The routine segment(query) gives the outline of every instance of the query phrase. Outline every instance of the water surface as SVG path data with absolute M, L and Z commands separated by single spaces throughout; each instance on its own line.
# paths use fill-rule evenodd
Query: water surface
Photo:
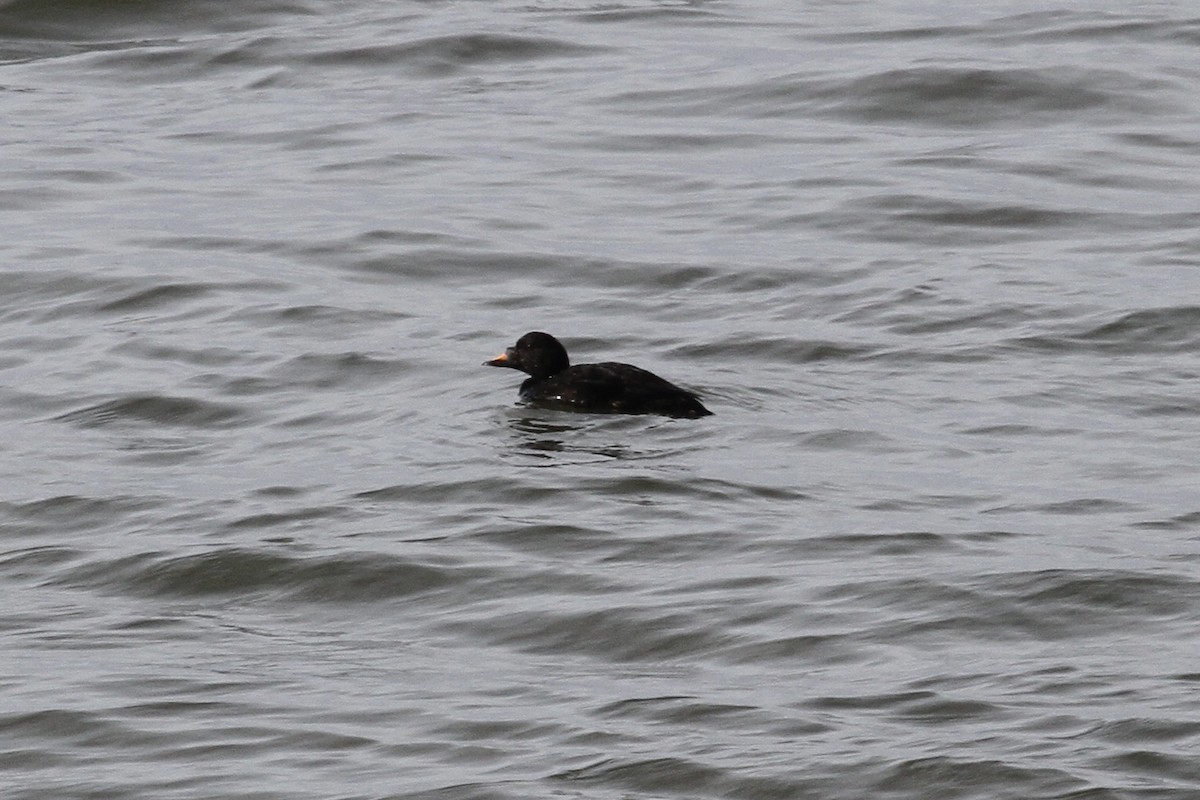
M 0 176 L 0 478 L 0 757 L 10 798 L 1055 798 L 1187 800 L 1200 793 L 1197 625 L 1200 620 L 1200 135 L 1200 19 L 1186 2 L 1047 7 L 1036 3 L 629 3 L 31 2 L 0 3 L 0 107 L 6 120 Z M 701 393 L 716 415 L 702 420 L 574 415 L 516 405 L 517 375 L 479 365 L 532 328 L 562 337 L 576 361 L 631 361 Z

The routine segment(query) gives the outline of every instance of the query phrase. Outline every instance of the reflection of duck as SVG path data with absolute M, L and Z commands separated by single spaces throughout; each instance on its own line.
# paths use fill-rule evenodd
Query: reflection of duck
M 648 371 L 628 364 L 609 362 L 571 366 L 565 349 L 557 339 L 544 332 L 529 332 L 501 355 L 483 363 L 490 366 L 515 368 L 530 375 L 520 386 L 520 397 L 529 402 L 548 407 L 591 413 L 657 414 L 675 417 L 695 418 L 712 414 L 701 403 L 696 395 Z

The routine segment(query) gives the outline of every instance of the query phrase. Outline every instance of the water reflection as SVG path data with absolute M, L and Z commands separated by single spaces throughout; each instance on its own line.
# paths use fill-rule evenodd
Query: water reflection
M 653 446 L 668 444 L 665 439 L 647 439 L 646 435 L 675 421 L 652 416 L 587 414 L 523 407 L 510 411 L 508 421 L 513 455 L 537 459 L 539 466 L 554 466 L 598 460 L 634 460 L 661 457 L 679 450 L 674 446 Z

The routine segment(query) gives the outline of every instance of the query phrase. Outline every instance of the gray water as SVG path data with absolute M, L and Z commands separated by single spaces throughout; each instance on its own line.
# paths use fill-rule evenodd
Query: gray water
M 0 782 L 3 798 L 911 798 L 1192 800 L 1200 795 L 1200 23 L 1195 4 L 980 2 L 431 2 L 19 0 L 0 4 Z M 518 374 L 480 364 L 533 328 L 561 336 L 577 361 L 631 361 L 699 392 L 715 415 L 701 420 L 568 414 L 517 405 Z

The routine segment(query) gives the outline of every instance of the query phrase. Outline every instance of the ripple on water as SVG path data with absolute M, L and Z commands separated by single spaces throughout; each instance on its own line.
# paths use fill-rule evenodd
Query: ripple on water
M 392 556 L 365 554 L 317 557 L 301 557 L 260 550 L 228 547 L 182 557 L 151 553 L 97 561 L 72 568 L 53 580 L 53 584 L 150 597 L 191 597 L 211 595 L 288 599 L 304 602 L 368 602 L 414 596 L 436 591 L 464 579 L 460 568 L 427 564 Z
M 158 395 L 128 395 L 60 415 L 55 420 L 87 428 L 128 425 L 146 425 L 170 427 L 215 428 L 232 428 L 251 424 L 255 416 L 245 407 L 196 398 Z

